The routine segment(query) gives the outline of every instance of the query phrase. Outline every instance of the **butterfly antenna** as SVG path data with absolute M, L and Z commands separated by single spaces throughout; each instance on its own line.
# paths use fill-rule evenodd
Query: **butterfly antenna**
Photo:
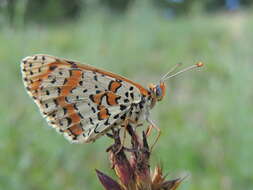
M 161 79 L 160 81 L 162 81 L 166 80 L 167 75 L 168 76 L 178 68 L 182 65 L 182 63 L 178 63 L 172 67 Z
M 178 75 L 185 72 L 193 69 L 198 67 L 202 67 L 204 64 L 201 62 L 197 62 L 197 63 L 193 65 L 181 70 L 182 71 L 179 71 L 172 75 L 168 75 L 173 71 L 168 72 L 164 77 L 163 76 L 161 80 L 162 82 L 168 79 Z M 173 69 L 178 67 L 178 64 L 172 69 L 174 70 L 176 69 Z

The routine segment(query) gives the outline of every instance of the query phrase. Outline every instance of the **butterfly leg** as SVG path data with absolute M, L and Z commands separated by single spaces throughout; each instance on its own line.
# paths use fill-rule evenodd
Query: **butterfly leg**
M 129 123 L 134 124 L 137 126 L 139 126 L 139 125 L 136 121 L 129 119 L 131 118 L 126 118 L 121 126 L 125 129 L 124 130 L 122 142 L 121 146 L 117 152 L 118 153 L 123 147 L 124 149 L 125 141 L 126 137 L 127 127 Z
M 150 150 L 152 151 L 158 140 L 161 134 L 161 132 L 160 128 L 156 126 L 154 122 L 149 118 L 147 118 L 147 122 L 151 125 L 148 126 L 147 132 L 146 130 L 146 134 L 148 137 L 151 133 L 152 128 L 155 128 L 157 130 L 158 134 L 153 144 L 154 145 L 152 145 Z

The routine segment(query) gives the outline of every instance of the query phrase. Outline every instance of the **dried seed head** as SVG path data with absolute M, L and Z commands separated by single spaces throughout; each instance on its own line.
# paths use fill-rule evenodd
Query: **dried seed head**
M 100 181 L 106 190 L 122 190 L 121 186 L 114 180 L 105 174 L 101 172 L 98 170 L 96 170 L 97 175 Z
M 130 136 L 131 140 L 131 148 L 125 148 L 121 143 L 119 131 L 113 130 L 113 135 L 108 135 L 114 139 L 115 143 L 107 149 L 112 166 L 119 180 L 119 184 L 111 178 L 101 172 L 97 171 L 97 174 L 101 182 L 106 190 L 110 189 L 111 190 L 160 190 L 175 190 L 184 178 L 180 178 L 172 180 L 165 181 L 166 176 L 164 176 L 161 167 L 156 167 L 154 171 L 153 175 L 151 175 L 149 162 L 151 152 L 150 152 L 146 136 L 144 132 L 142 133 L 142 137 L 141 139 L 131 125 L 128 125 L 126 128 Z M 126 152 L 130 152 L 130 156 Z

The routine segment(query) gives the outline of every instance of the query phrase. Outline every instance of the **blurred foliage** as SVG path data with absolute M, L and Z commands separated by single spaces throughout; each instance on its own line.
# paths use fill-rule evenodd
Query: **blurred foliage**
M 103 7 L 109 8 L 113 13 L 122 14 L 126 12 L 131 6 L 136 1 L 132 0 L 71 0 L 73 1 L 65 0 L 1 0 L 0 5 L 1 16 L 3 16 L 9 20 L 9 23 L 19 25 L 28 21 L 33 21 L 37 22 L 50 23 L 64 22 L 67 20 L 79 18 L 81 13 L 84 13 L 89 10 L 94 10 L 94 8 Z M 148 2 L 165 11 L 165 15 L 169 17 L 177 15 L 195 14 L 205 11 L 209 12 L 212 11 L 223 9 L 225 8 L 225 0 L 145 0 Z M 241 5 L 245 7 L 253 4 L 252 0 L 240 0 Z
M 28 20 L 32 20 L 45 22 L 49 22 L 62 21 L 68 19 L 76 19 L 80 14 L 81 10 L 85 8 L 85 3 L 81 0 L 31 0 L 27 0 L 27 2 L 25 14 L 25 19 Z
M 134 1 L 135 0 L 100 0 L 99 3 L 100 1 L 101 5 L 103 5 L 114 11 L 116 11 L 118 13 L 124 13 L 130 6 Z
M 225 10 L 225 0 L 153 0 L 153 3 L 159 7 L 159 8 L 164 10 L 167 11 L 168 16 L 182 15 L 193 14 L 198 14 L 202 12 L 209 12 L 221 10 Z M 253 3 L 251 0 L 240 0 L 240 5 L 245 7 L 248 6 L 252 5 Z
M 0 16 L 5 16 L 9 21 L 12 25 L 20 20 L 24 23 L 28 21 L 33 21 L 47 23 L 54 23 L 60 21 L 65 21 L 68 19 L 75 19 L 79 16 L 81 12 L 85 7 L 84 1 L 80 0 L 70 0 L 72 1 L 66 0 L 1 0 L 3 1 L 0 3 L 1 11 L 5 13 Z

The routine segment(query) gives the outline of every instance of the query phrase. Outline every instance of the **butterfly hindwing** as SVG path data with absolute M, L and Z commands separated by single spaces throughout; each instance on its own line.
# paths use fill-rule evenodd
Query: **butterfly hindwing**
M 24 83 L 29 94 L 34 100 L 38 106 L 41 112 L 51 126 L 55 128 L 72 142 L 89 142 L 97 138 L 113 126 L 118 124 L 119 119 L 123 117 L 133 103 L 137 103 L 141 101 L 141 94 L 146 93 L 145 89 L 141 86 L 125 78 L 118 75 L 95 68 L 91 66 L 46 55 L 34 55 L 23 60 L 21 65 Z

